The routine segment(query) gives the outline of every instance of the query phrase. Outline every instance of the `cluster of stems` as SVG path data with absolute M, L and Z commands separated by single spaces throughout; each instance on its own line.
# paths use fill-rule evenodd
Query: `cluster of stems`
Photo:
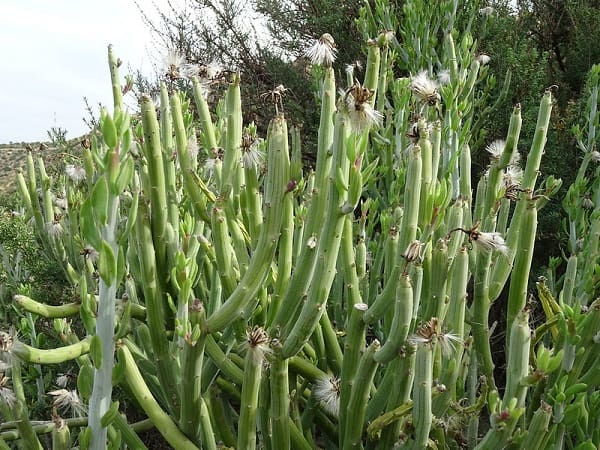
M 21 295 L 14 299 L 25 310 L 53 320 L 65 346 L 40 350 L 20 342 L 13 333 L 0 334 L 2 369 L 0 413 L 13 427 L 0 426 L 0 448 L 19 438 L 27 448 L 42 448 L 39 435 L 52 432 L 53 448 L 70 448 L 74 428 L 81 448 L 146 448 L 137 433 L 153 425 L 174 449 L 330 449 L 459 448 L 497 449 L 509 445 L 528 449 L 561 448 L 565 442 L 599 442 L 595 409 L 600 403 L 597 342 L 600 306 L 570 257 L 564 283 L 537 284 L 544 315 L 532 331 L 530 278 L 538 214 L 560 187 L 560 179 L 537 181 L 552 109 L 552 91 L 543 94 L 534 135 L 518 182 L 510 177 L 518 167 L 521 109 L 515 105 L 504 143 L 490 150 L 490 166 L 472 187 L 471 145 L 484 107 L 477 99 L 487 73 L 474 56 L 475 46 L 468 32 L 455 44 L 456 2 L 446 0 L 434 7 L 406 1 L 406 25 L 393 24 L 388 2 L 381 0 L 361 11 L 361 27 L 367 34 L 396 25 L 407 41 L 403 55 L 387 31 L 369 41 L 363 82 L 350 76 L 340 95 L 331 63 L 315 69 L 321 111 L 314 171 L 302 169 L 300 131 L 289 128 L 278 97 L 277 112 L 261 140 L 255 124 L 243 124 L 240 77 L 232 74 L 215 114 L 211 114 L 202 83 L 191 82 L 193 99 L 162 84 L 159 106 L 143 94 L 138 117 L 130 117 L 123 108 L 117 60 L 108 49 L 115 112 L 102 114 L 100 126 L 78 162 L 86 176 L 51 179 L 30 154 L 27 171 L 19 176 L 20 195 L 42 243 L 79 293 L 71 304 L 49 305 Z M 58 364 L 73 360 L 78 367 L 76 392 L 88 407 L 84 420 L 62 419 L 57 406 L 55 421 L 36 428 L 29 419 L 20 372 L 22 364 Z M 577 256 L 598 255 L 598 201 L 593 213 L 571 221 L 584 220 L 591 237 Z M 504 334 L 505 377 L 498 379 L 492 337 Z M 587 165 L 592 157 L 597 96 L 597 79 L 589 119 Z M 120 404 L 133 402 L 148 418 L 132 424 Z M 495 302 L 506 302 L 500 330 L 494 330 L 490 313 Z M 433 80 L 432 67 L 446 67 L 450 79 L 444 86 Z M 119 384 L 131 402 L 118 402 L 112 388 Z M 413 76 L 393 78 L 395 67 L 410 68 Z M 69 205 L 61 210 L 55 203 L 60 193 Z M 70 321 L 82 323 L 83 334 L 72 331 Z M 429 30 L 445 30 L 441 43 Z M 597 173 L 593 196 L 599 193 Z

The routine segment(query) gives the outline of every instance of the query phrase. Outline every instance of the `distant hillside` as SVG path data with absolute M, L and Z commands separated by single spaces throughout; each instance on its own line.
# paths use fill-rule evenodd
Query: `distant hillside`
M 45 163 L 47 171 L 51 171 L 52 166 L 58 164 L 62 161 L 61 154 L 56 148 L 47 143 L 34 142 L 36 143 L 20 143 L 0 144 L 0 194 L 10 194 L 16 192 L 16 177 L 19 169 L 25 169 L 27 152 L 31 150 L 35 158 L 41 156 Z M 79 147 L 81 138 L 68 140 L 67 146 L 71 149 L 75 149 Z

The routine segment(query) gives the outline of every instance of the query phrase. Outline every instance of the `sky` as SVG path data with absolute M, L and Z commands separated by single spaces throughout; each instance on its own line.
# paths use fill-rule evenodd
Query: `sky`
M 84 100 L 85 96 L 97 114 L 99 102 L 112 109 L 112 100 L 107 59 L 107 46 L 112 43 L 116 55 L 122 60 L 121 77 L 128 72 L 128 68 L 139 69 L 149 75 L 153 74 L 153 62 L 159 60 L 151 36 L 133 0 L 0 0 L 0 130 L 0 143 L 17 142 L 48 141 L 47 130 L 55 126 L 67 130 L 67 138 L 75 138 L 89 131 L 82 118 L 87 117 Z M 146 11 L 153 11 L 153 4 L 163 8 L 165 0 L 138 0 L 139 5 Z

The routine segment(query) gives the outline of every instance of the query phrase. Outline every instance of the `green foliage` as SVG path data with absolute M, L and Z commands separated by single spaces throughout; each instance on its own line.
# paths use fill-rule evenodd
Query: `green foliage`
M 2 332 L 0 358 L 10 375 L 2 378 L 0 412 L 29 449 L 42 446 L 28 414 L 34 395 L 43 398 L 48 364 L 71 362 L 78 367 L 77 385 L 90 411 L 82 411 L 71 396 L 70 408 L 87 416 L 77 433 L 82 446 L 144 448 L 134 429 L 120 413 L 125 405 L 136 404 L 171 446 L 178 449 L 217 448 L 224 445 L 242 448 L 412 448 L 551 448 L 599 445 L 599 299 L 600 185 L 596 144 L 599 67 L 595 67 L 588 81 L 587 124 L 574 129 L 583 160 L 564 200 L 570 252 L 563 278 L 557 273 L 558 259 L 551 260 L 552 272 L 533 289 L 529 282 L 536 272 L 534 250 L 539 211 L 545 211 L 562 184 L 539 166 L 551 149 L 554 90 L 526 91 L 526 76 L 541 90 L 547 80 L 540 70 L 548 57 L 520 36 L 515 15 L 479 16 L 479 2 L 442 1 L 431 5 L 414 0 L 398 4 L 380 0 L 361 8 L 356 26 L 366 39 L 365 72 L 341 75 L 329 59 L 314 60 L 309 74 L 287 66 L 272 52 L 268 63 L 293 83 L 313 83 L 316 107 L 284 87 L 245 96 L 238 73 L 219 75 L 224 91 L 205 96 L 209 86 L 182 73 L 190 67 L 173 64 L 162 77 L 159 106 L 147 94 L 140 97 L 141 116 L 132 118 L 122 110 L 122 90 L 115 56 L 109 47 L 109 62 L 115 105 L 114 113 L 102 112 L 98 129 L 68 174 L 46 171 L 44 161 L 28 156 L 27 171 L 19 176 L 20 196 L 37 241 L 79 296 L 79 301 L 59 308 L 65 318 L 53 320 L 60 343 L 48 340 L 31 311 L 50 317 L 43 297 L 18 302 L 25 311 L 19 325 L 24 338 Z M 247 30 L 236 30 L 235 2 L 202 3 L 217 15 L 216 26 L 228 28 L 221 41 L 199 44 L 204 51 L 229 39 L 235 42 L 226 57 L 247 59 Z M 478 55 L 480 44 L 509 58 L 501 79 Z M 288 128 L 287 112 L 318 120 L 318 127 Z M 307 145 L 316 152 L 315 170 L 303 170 L 299 156 Z M 491 309 L 500 304 L 503 289 L 509 290 L 496 333 Z M 541 305 L 534 334 L 529 320 L 532 295 Z M 256 114 L 272 115 L 265 134 L 250 120 Z M 505 28 L 514 45 L 492 41 L 491 36 Z M 508 81 L 512 72 L 521 97 L 512 99 Z M 243 108 L 258 99 L 270 108 L 256 106 L 244 117 Z M 112 402 L 113 382 L 126 399 Z M 315 28 L 329 22 L 298 16 Z M 331 51 L 331 39 L 325 35 L 319 51 Z M 498 136 L 507 138 L 484 152 L 485 145 Z M 176 86 L 192 90 L 195 106 Z M 325 2 L 314 7 L 325 14 L 333 4 Z M 36 392 L 23 386 L 36 379 Z M 505 109 L 507 121 L 493 120 Z M 479 45 L 470 31 L 482 35 Z M 493 344 L 498 335 L 505 345 Z

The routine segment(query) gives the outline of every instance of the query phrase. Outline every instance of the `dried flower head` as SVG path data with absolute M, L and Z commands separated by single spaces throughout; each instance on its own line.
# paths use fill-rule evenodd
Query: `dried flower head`
M 478 222 L 470 229 L 456 228 L 450 231 L 447 237 L 449 238 L 451 234 L 457 231 L 460 231 L 468 235 L 469 243 L 473 243 L 484 251 L 498 251 L 503 254 L 508 254 L 509 249 L 500 233 L 496 232 L 483 232 L 479 231 L 480 222 Z
M 15 327 L 11 327 L 9 331 L 10 332 L 0 331 L 0 360 L 3 364 L 3 368 L 7 368 L 11 367 L 14 361 L 17 357 L 15 353 L 15 346 L 20 346 L 20 344 Z
M 178 79 L 182 77 L 181 71 L 184 64 L 186 64 L 184 57 L 176 50 L 172 49 L 169 49 L 166 54 L 163 62 L 165 75 L 170 81 Z
M 53 237 L 58 238 L 62 235 L 63 231 L 63 228 L 60 222 L 60 221 L 55 219 L 53 222 L 46 224 L 46 228 L 49 236 Z
M 68 383 L 70 378 L 69 374 L 62 373 L 61 372 L 57 378 L 56 377 L 55 384 L 61 388 L 65 388 L 66 387 Z
M 461 338 L 454 334 L 443 331 L 442 324 L 438 318 L 432 317 L 430 320 L 420 325 L 415 334 L 408 338 L 410 342 L 415 345 L 438 344 L 445 356 L 450 356 L 455 349 L 457 344 L 463 343 Z
M 333 37 L 329 33 L 325 33 L 307 50 L 305 54 L 310 60 L 312 65 L 320 65 L 328 67 L 331 67 L 335 60 L 337 51 Z
M 52 407 L 56 409 L 64 412 L 70 410 L 74 418 L 75 417 L 82 417 L 86 415 L 87 411 L 87 407 L 81 400 L 76 390 L 58 389 L 47 393 L 55 397 Z
M 506 169 L 503 175 L 503 179 L 505 188 L 505 197 L 509 199 L 514 201 L 518 200 L 518 196 L 521 191 L 521 185 L 523 177 L 523 170 L 519 166 L 515 165 L 509 165 Z
M 0 373 L 0 401 L 4 403 L 8 408 L 12 408 L 17 402 L 16 396 L 12 389 L 8 385 L 10 380 L 7 376 L 6 378 L 3 373 Z
M 485 251 L 492 251 L 496 250 L 504 254 L 508 254 L 508 248 L 503 237 L 497 232 L 483 232 L 475 231 L 472 236 L 472 241 L 478 246 Z
M 381 32 L 380 33 L 377 38 L 377 43 L 378 41 L 379 45 L 385 46 L 387 45 L 394 40 L 395 36 L 395 32 L 392 30 L 385 30 Z
M 494 12 L 495 11 L 493 7 L 489 6 L 478 9 L 480 10 L 479 11 L 479 14 L 483 16 L 491 16 Z
M 448 84 L 451 82 L 451 78 L 450 71 L 447 69 L 443 69 L 445 70 L 441 70 L 437 75 L 437 78 L 439 85 L 443 86 Z
M 242 137 L 241 151 L 242 153 L 242 164 L 245 169 L 254 169 L 258 170 L 263 166 L 265 155 L 261 148 L 262 139 L 258 138 L 255 134 L 245 131 Z
M 84 168 L 80 166 L 70 164 L 65 167 L 65 171 L 68 177 L 76 184 L 78 184 L 86 178 L 86 172 Z
M 223 66 L 217 62 L 215 61 L 214 61 L 202 67 L 203 71 L 204 71 L 203 75 L 207 78 L 211 80 L 213 80 L 219 77 L 224 71 Z
M 582 207 L 586 209 L 594 209 L 595 207 L 594 201 L 591 198 L 590 194 L 585 194 L 582 199 Z
M 370 89 L 363 87 L 357 80 L 352 87 L 346 92 L 344 98 L 351 128 L 357 133 L 361 133 L 371 128 L 371 126 L 381 126 L 383 119 L 383 114 L 372 107 L 370 101 L 374 94 Z
M 59 208 L 60 210 L 65 211 L 68 209 L 68 202 L 66 198 L 62 197 L 57 197 L 54 201 L 55 206 Z
M 269 346 L 270 339 L 265 329 L 259 326 L 256 326 L 247 330 L 246 337 L 247 350 L 252 354 L 255 362 L 259 362 L 264 360 L 265 356 L 271 353 L 271 349 Z
M 407 262 L 412 262 L 422 260 L 420 254 L 423 243 L 418 240 L 414 240 L 414 241 L 410 243 L 405 252 L 402 256 L 406 259 Z
M 93 264 L 94 263 L 98 262 L 99 257 L 99 253 L 98 252 L 95 248 L 90 245 L 86 245 L 80 254 L 85 258 L 90 260 Z
M 415 76 L 411 78 L 411 90 L 421 101 L 432 106 L 438 104 L 441 98 L 438 91 L 438 86 L 437 82 L 429 78 L 428 73 L 424 70 L 421 71 Z
M 487 65 L 490 61 L 491 59 L 489 55 L 485 54 L 481 54 L 477 56 L 477 60 L 481 66 Z
M 498 161 L 500 158 L 505 148 L 506 144 L 505 140 L 498 139 L 489 144 L 486 148 L 486 151 L 491 154 L 490 155 L 492 161 Z
M 355 70 L 362 71 L 363 67 L 361 61 L 357 60 L 352 63 L 345 66 L 345 73 L 350 76 L 351 79 L 354 79 L 354 74 Z
M 340 399 L 340 394 L 341 388 L 340 383 L 340 379 L 332 376 L 333 377 L 322 378 L 315 381 L 312 392 L 315 399 L 320 402 L 324 409 L 329 413 L 336 417 L 339 415 Z

